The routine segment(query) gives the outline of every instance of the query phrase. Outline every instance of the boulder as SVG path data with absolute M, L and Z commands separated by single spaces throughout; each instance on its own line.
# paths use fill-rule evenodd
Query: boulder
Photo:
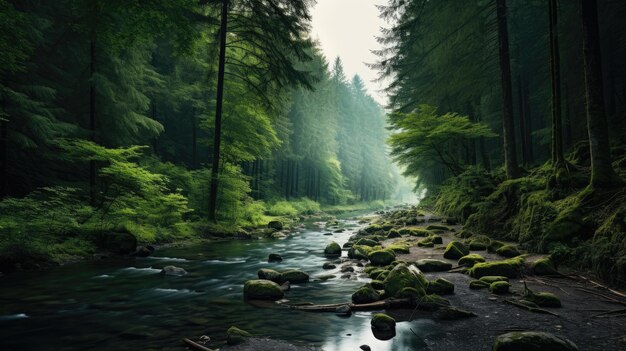
M 476 290 L 479 289 L 485 289 L 490 287 L 490 283 L 485 282 L 480 280 L 471 280 L 469 284 L 469 288 L 472 289 Z
M 268 258 L 268 262 L 270 263 L 275 262 L 281 262 L 283 259 L 281 255 L 274 253 L 270 253 Z
M 493 351 L 574 351 L 578 351 L 578 347 L 568 339 L 544 332 L 527 331 L 525 332 L 512 332 L 500 335 L 494 340 Z
M 488 276 L 504 276 L 510 278 L 514 278 L 519 276 L 522 267 L 523 261 L 523 257 L 515 257 L 507 260 L 491 262 L 480 263 L 476 263 L 473 267 L 469 269 L 469 273 L 471 277 L 478 278 Z
M 373 280 L 369 282 L 369 284 L 373 289 L 378 290 L 384 290 L 384 285 L 383 281 L 377 280 Z
M 373 265 L 380 266 L 385 266 L 390 264 L 394 261 L 396 257 L 393 251 L 383 250 L 377 250 L 369 253 L 368 257 L 370 261 Z
M 503 281 L 508 282 L 509 279 L 507 277 L 501 276 L 482 276 L 484 277 L 480 277 L 479 280 L 488 284 L 499 281 Z
M 434 259 L 420 259 L 415 264 L 421 271 L 426 272 L 436 272 L 447 271 L 452 268 L 452 264 L 448 262 L 440 260 Z
M 410 287 L 417 289 L 423 296 L 425 294 L 425 290 L 428 284 L 428 281 L 422 272 L 416 266 L 408 266 L 404 264 L 398 264 L 390 271 L 384 280 L 385 291 L 388 296 L 392 297 L 399 293 L 403 288 Z M 378 279 L 380 279 L 379 275 Z
M 537 305 L 541 307 L 561 307 L 562 305 L 560 299 L 554 294 L 548 292 L 544 292 L 534 293 L 529 291 L 524 299 Z
M 492 283 L 491 283 L 489 287 L 490 292 L 494 293 L 495 294 L 504 294 L 508 293 L 511 285 L 508 282 L 504 281 L 497 281 Z
M 167 276 L 182 276 L 187 274 L 187 272 L 182 268 L 174 266 L 165 266 L 161 271 L 160 273 Z
M 440 308 L 450 306 L 450 302 L 446 299 L 438 295 L 434 294 L 430 294 L 421 297 L 417 299 L 416 304 L 417 304 L 416 308 L 423 310 L 430 311 L 434 311 Z
M 537 260 L 532 263 L 530 267 L 533 274 L 538 275 L 553 275 L 558 273 L 550 257 L 545 257 Z
M 258 278 L 260 279 L 269 280 L 278 283 L 282 282 L 282 278 L 281 275 L 282 274 L 277 271 L 270 269 L 262 268 L 264 269 L 260 269 L 257 273 Z
M 488 245 L 483 242 L 472 240 L 468 244 L 470 251 L 482 251 L 487 250 Z
M 451 241 L 447 246 L 444 252 L 444 258 L 457 260 L 464 256 L 468 255 L 470 252 L 468 248 L 462 243 L 457 241 Z
M 418 240 L 417 246 L 422 247 L 430 248 L 434 247 L 434 242 L 432 241 L 432 237 L 428 237 L 419 241 Z
M 371 247 L 376 246 L 379 244 L 378 242 L 372 239 L 366 238 L 361 238 L 354 243 L 354 245 L 360 245 L 367 246 Z
M 506 244 L 496 240 L 492 240 L 488 246 L 488 252 L 492 253 L 496 253 L 496 251 L 500 248 Z
M 371 247 L 363 245 L 358 245 L 354 244 L 348 251 L 348 257 L 354 259 L 368 259 L 368 254 L 373 250 Z
M 304 283 L 308 282 L 310 278 L 308 274 L 302 271 L 294 269 L 289 269 L 291 270 L 282 271 L 281 276 L 282 281 L 288 281 L 293 284 Z
M 409 254 L 410 252 L 410 245 L 406 243 L 402 243 L 398 242 L 399 243 L 394 243 L 386 247 L 385 250 L 390 251 L 391 251 L 395 254 Z
M 496 250 L 496 253 L 501 256 L 508 258 L 516 257 L 520 255 L 520 253 L 516 247 L 512 245 L 504 245 L 502 246 Z
M 481 255 L 477 254 L 470 254 L 460 258 L 457 265 L 469 267 L 473 267 L 476 263 L 480 263 L 485 262 L 485 260 Z
M 397 238 L 401 237 L 401 235 L 398 230 L 394 229 L 393 229 L 391 230 L 390 230 L 387 236 L 387 238 L 391 239 L 393 238 Z
M 443 238 L 441 236 L 437 235 L 431 235 L 430 238 L 433 244 L 443 244 Z
M 356 304 L 363 304 L 377 301 L 381 299 L 381 296 L 372 287 L 368 286 L 363 286 L 356 291 L 352 296 L 352 301 Z
M 322 268 L 325 269 L 332 269 L 336 268 L 336 265 L 332 263 L 328 262 L 327 262 L 323 264 Z
M 332 242 L 328 244 L 324 250 L 324 254 L 327 256 L 340 256 L 342 252 L 342 250 L 339 244 L 335 242 Z
M 391 331 L 395 330 L 396 323 L 395 319 L 383 313 L 377 313 L 372 317 L 371 324 L 372 328 L 378 331 Z
M 267 225 L 268 228 L 271 229 L 279 231 L 283 229 L 283 227 L 284 227 L 282 222 L 277 220 L 272 220 L 274 221 L 270 221 Z
M 259 279 L 260 280 L 248 280 L 244 285 L 244 298 L 252 300 L 269 300 L 273 301 L 281 299 L 284 297 L 283 291 L 279 285 L 272 281 Z
M 249 333 L 245 331 L 234 326 L 231 326 L 227 331 L 227 344 L 233 346 L 233 345 L 237 345 L 245 341 L 245 339 L 250 337 L 253 336 Z
M 441 295 L 450 294 L 454 293 L 454 284 L 451 282 L 443 278 L 437 278 L 436 280 L 430 281 L 427 287 L 426 292 L 429 294 L 436 294 Z

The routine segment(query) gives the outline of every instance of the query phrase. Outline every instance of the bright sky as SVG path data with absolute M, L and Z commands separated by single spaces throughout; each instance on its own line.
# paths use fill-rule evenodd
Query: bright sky
M 375 38 L 379 33 L 379 29 L 386 26 L 386 22 L 378 17 L 379 12 L 375 5 L 385 4 L 386 0 L 318 0 L 313 10 L 312 38 L 319 41 L 324 54 L 331 65 L 337 55 L 342 59 L 347 77 L 351 78 L 358 73 L 364 81 L 370 94 L 380 103 L 384 106 L 387 100 L 385 94 L 380 91 L 385 85 L 372 81 L 377 77 L 377 72 L 367 67 L 364 63 L 374 63 L 378 59 L 370 50 L 378 49 L 379 45 Z

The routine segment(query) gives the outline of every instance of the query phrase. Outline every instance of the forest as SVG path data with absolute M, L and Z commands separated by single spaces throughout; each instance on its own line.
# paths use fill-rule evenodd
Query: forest
M 150 0 L 0 0 L 0 287 L 0 350 L 148 349 L 191 350 L 391 350 L 619 350 L 625 347 L 626 281 L 626 3 L 618 0 L 439 0 Z M 372 8 L 384 25 L 369 50 L 377 58 L 363 65 L 385 89 L 379 91 L 340 56 L 328 56 L 328 43 L 315 32 L 319 6 L 336 6 L 350 2 L 354 13 L 342 14 L 345 28 L 373 25 L 361 9 Z

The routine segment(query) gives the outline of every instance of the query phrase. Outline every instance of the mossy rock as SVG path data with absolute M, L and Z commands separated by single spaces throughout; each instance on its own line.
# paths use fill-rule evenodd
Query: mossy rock
M 290 269 L 292 270 L 288 270 L 281 273 L 281 277 L 282 281 L 288 281 L 295 284 L 300 283 L 304 283 L 308 282 L 310 278 L 308 274 L 302 271 L 294 269 Z
M 378 268 L 368 273 L 368 274 L 371 279 L 375 279 L 380 280 L 382 279 L 378 279 L 379 275 L 385 272 L 388 272 L 388 270 L 384 268 Z
M 373 265 L 380 266 L 385 266 L 390 264 L 394 261 L 396 257 L 392 250 L 378 250 L 377 251 L 373 251 L 369 253 L 368 257 L 370 261 Z
M 561 300 L 555 294 L 547 292 L 540 292 L 538 293 L 528 292 L 524 299 L 533 303 L 541 307 L 562 307 Z
M 432 232 L 428 230 L 421 228 L 407 228 L 408 230 L 408 234 L 412 236 L 419 237 L 427 237 L 433 234 L 432 233 Z
M 245 282 L 244 287 L 244 298 L 252 300 L 269 300 L 273 301 L 281 299 L 285 296 L 283 292 L 278 284 L 272 281 L 259 279 L 260 280 L 249 280 Z
M 371 265 L 368 264 L 363 270 L 364 273 L 369 274 L 373 271 L 381 268 Z
M 410 246 L 409 244 L 401 243 L 395 243 L 386 247 L 385 250 L 390 250 L 398 254 L 406 254 L 410 253 Z
M 342 252 L 341 246 L 337 243 L 335 242 L 331 242 L 326 246 L 324 250 L 324 254 L 327 256 L 340 256 Z
M 262 268 L 264 269 L 260 269 L 257 273 L 259 279 L 265 280 L 269 280 L 274 282 L 279 283 L 282 281 L 281 272 L 280 274 L 277 270 Z
M 451 259 L 455 259 L 457 260 L 464 256 L 468 255 L 470 253 L 468 248 L 462 243 L 457 241 L 451 241 L 447 246 L 444 252 L 444 258 Z
M 387 235 L 387 238 L 391 239 L 393 238 L 397 238 L 401 237 L 401 235 L 399 231 L 395 229 L 391 229 Z
M 284 227 L 284 226 L 282 222 L 277 220 L 272 220 L 274 221 L 270 221 L 267 225 L 267 228 L 278 231 L 282 230 Z
M 237 345 L 245 341 L 246 338 L 252 337 L 252 335 L 246 331 L 245 331 L 234 326 L 231 326 L 227 331 L 227 344 L 232 346 Z
M 373 224 L 363 229 L 364 231 L 368 233 L 372 233 L 377 232 L 383 230 L 383 228 L 381 225 L 377 224 Z
M 376 241 L 372 239 L 368 238 L 362 238 L 358 240 L 354 243 L 355 247 L 356 245 L 367 246 L 371 247 L 379 245 L 380 244 Z
M 394 228 L 394 225 L 388 222 L 386 222 L 381 225 L 383 226 L 381 226 L 384 231 L 388 231 Z
M 438 272 L 447 271 L 452 269 L 452 264 L 448 262 L 440 260 L 434 259 L 422 259 L 417 261 L 416 261 L 415 265 L 423 272 Z
M 508 282 L 509 280 L 507 277 L 503 276 L 482 276 L 484 277 L 480 277 L 479 280 L 488 284 L 495 283 L 493 282 L 503 281 Z
M 432 231 L 435 230 L 450 231 L 450 229 L 448 226 L 431 224 L 432 225 L 429 225 L 424 229 Z
M 468 244 L 470 251 L 483 251 L 487 250 L 488 245 L 483 242 L 472 240 L 470 240 Z
M 384 281 L 386 294 L 391 297 L 396 296 L 404 287 L 412 287 L 418 289 L 425 290 L 428 284 L 428 281 L 422 272 L 414 266 L 408 266 L 404 264 L 398 264 L 389 272 Z
M 475 290 L 482 289 L 486 289 L 490 287 L 490 283 L 485 282 L 480 280 L 471 280 L 469 284 L 469 288 Z
M 578 351 L 578 347 L 568 339 L 544 332 L 526 331 L 528 332 L 512 332 L 500 335 L 494 340 L 493 351 Z
M 488 248 L 488 252 L 492 253 L 496 253 L 496 251 L 500 248 L 505 245 L 503 242 L 495 240 L 492 240 L 489 245 Z
M 481 263 L 485 262 L 485 258 L 478 254 L 470 254 L 460 258 L 457 265 L 469 267 L 473 267 L 476 263 Z
M 443 238 L 441 236 L 437 235 L 431 235 L 430 238 L 433 244 L 443 244 Z
M 490 292 L 494 293 L 495 294 L 504 294 L 508 293 L 511 285 L 508 282 L 504 281 L 497 281 L 492 283 L 491 283 L 489 287 Z
M 373 289 L 378 290 L 384 290 L 384 285 L 383 281 L 377 280 L 373 280 L 369 282 L 369 284 Z
M 353 245 L 348 251 L 348 257 L 354 259 L 364 259 L 364 260 L 368 259 L 368 254 L 374 250 L 369 246 L 361 245 Z
M 406 287 L 401 290 L 396 296 L 398 298 L 405 298 L 416 299 L 422 296 L 425 296 L 425 292 L 421 289 L 419 290 L 415 288 L 411 287 Z
M 381 299 L 381 297 L 376 290 L 375 290 L 370 286 L 363 286 L 356 291 L 352 296 L 352 301 L 356 304 L 362 304 L 369 303 L 377 301 Z
M 432 311 L 436 310 L 440 308 L 450 306 L 450 301 L 436 294 L 429 294 L 421 297 L 416 300 L 416 308 L 421 310 Z
M 512 245 L 505 245 L 496 250 L 496 253 L 501 256 L 508 258 L 511 258 L 516 257 L 520 255 L 520 253 L 516 247 Z
M 372 328 L 378 331 L 391 331 L 395 330 L 396 324 L 395 319 L 386 314 L 382 313 L 378 313 L 373 315 L 371 323 Z
M 559 274 L 555 267 L 550 257 L 545 257 L 537 260 L 532 263 L 530 267 L 533 274 L 538 275 L 550 275 Z
M 430 248 L 434 247 L 434 244 L 431 237 L 429 237 L 419 241 L 417 244 L 419 247 L 423 247 Z
M 514 278 L 519 276 L 520 272 L 523 262 L 523 257 L 517 257 L 501 261 L 490 262 L 480 263 L 476 263 L 473 267 L 469 269 L 469 273 L 471 277 L 478 278 L 488 276 L 504 276 L 510 278 Z
M 429 294 L 436 294 L 440 295 L 453 294 L 454 292 L 454 284 L 451 282 L 443 278 L 437 278 L 436 280 L 430 281 L 427 287 L 426 292 Z

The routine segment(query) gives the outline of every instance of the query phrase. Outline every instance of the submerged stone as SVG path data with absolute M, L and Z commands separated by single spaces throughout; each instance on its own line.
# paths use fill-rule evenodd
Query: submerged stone
M 182 268 L 174 266 L 165 266 L 161 271 L 160 273 L 164 275 L 171 276 L 182 276 L 187 274 L 186 270 Z
M 268 258 L 268 262 L 270 263 L 275 262 L 281 262 L 283 259 L 281 255 L 274 253 L 270 253 Z
M 514 332 L 503 334 L 497 337 L 494 342 L 493 351 L 574 351 L 578 351 L 578 347 L 568 339 L 544 332 L 526 331 L 528 332 Z

